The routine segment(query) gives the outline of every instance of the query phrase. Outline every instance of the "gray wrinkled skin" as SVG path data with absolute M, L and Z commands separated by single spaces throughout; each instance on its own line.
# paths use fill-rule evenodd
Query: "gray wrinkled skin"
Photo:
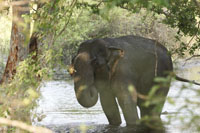
M 90 40 L 82 43 L 79 48 L 77 55 L 73 58 L 72 64 L 75 70 L 73 75 L 76 95 L 78 102 L 83 106 L 88 108 L 93 106 L 96 104 L 99 94 L 102 107 L 110 125 L 115 125 L 117 126 L 121 124 L 121 120 L 117 100 L 122 110 L 124 116 L 127 124 L 127 126 L 138 127 L 138 123 L 136 123 L 139 118 L 136 106 L 139 106 L 141 113 L 141 118 L 148 116 L 155 118 L 139 124 L 143 127 L 147 127 L 148 132 L 155 127 L 162 127 L 160 116 L 164 103 L 166 97 L 169 90 L 170 82 L 164 85 L 160 85 L 154 95 L 155 99 L 150 99 L 153 101 L 157 99 L 157 103 L 148 106 L 144 106 L 148 94 L 153 86 L 158 83 L 153 82 L 155 77 L 166 77 L 173 69 L 171 58 L 166 48 L 157 42 L 153 40 L 135 36 L 124 36 L 117 38 L 107 38 Z M 157 132 L 164 132 L 161 128 Z

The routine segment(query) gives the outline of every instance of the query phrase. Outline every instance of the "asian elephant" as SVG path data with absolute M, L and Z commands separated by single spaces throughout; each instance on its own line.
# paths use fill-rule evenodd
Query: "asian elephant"
M 71 66 L 69 69 L 74 78 L 74 86 L 77 99 L 80 104 L 84 107 L 88 108 L 94 106 L 96 103 L 99 95 L 101 104 L 104 112 L 108 120 L 110 125 L 120 125 L 121 121 L 118 104 L 121 107 L 127 126 L 132 126 L 137 125 L 138 115 L 136 107 L 137 105 L 140 109 L 141 113 L 141 119 L 145 116 L 153 116 L 157 117 L 160 122 L 160 116 L 164 103 L 166 97 L 169 91 L 170 81 L 165 85 L 160 85 L 157 90 L 154 97 L 162 96 L 162 99 L 159 104 L 159 110 L 155 105 L 143 106 L 147 99 L 146 97 L 151 90 L 152 87 L 157 84 L 154 80 L 155 77 L 167 77 L 170 72 L 173 71 L 173 67 L 171 58 L 168 51 L 164 46 L 157 42 L 153 40 L 141 37 L 135 36 L 124 36 L 116 38 L 111 38 L 95 39 L 83 42 L 79 47 L 77 55 L 73 58 Z

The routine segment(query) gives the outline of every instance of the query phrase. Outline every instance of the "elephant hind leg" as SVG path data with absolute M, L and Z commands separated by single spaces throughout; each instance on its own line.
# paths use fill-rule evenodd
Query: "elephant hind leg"
M 103 110 L 108 120 L 110 125 L 112 125 L 119 126 L 121 123 L 121 119 L 118 106 L 115 98 L 111 91 L 107 91 L 105 92 L 100 92 L 100 99 Z
M 140 127 L 147 131 L 147 133 L 165 133 L 165 129 L 162 121 L 160 117 L 161 111 L 163 110 L 159 111 L 161 109 L 158 109 L 157 111 L 156 106 L 150 106 L 148 107 L 140 107 L 141 117 Z
M 144 126 L 150 131 L 150 130 L 154 130 L 151 132 L 155 133 L 157 132 L 161 133 L 165 132 L 165 129 L 162 121 L 160 117 L 166 99 L 169 89 L 169 85 L 166 86 L 164 83 L 164 85 L 156 83 L 156 84 L 155 83 L 152 85 L 149 82 L 149 84 L 141 86 L 141 89 L 138 90 L 149 90 L 145 88 L 153 88 L 150 86 L 156 85 L 159 86 L 158 90 L 155 91 L 153 96 L 149 99 L 148 99 L 148 103 L 151 105 L 145 106 L 145 102 L 147 102 L 145 99 L 142 99 L 138 98 L 138 105 L 140 109 L 141 115 L 141 127 L 145 127 Z M 148 95 L 149 92 L 147 92 L 143 95 Z M 148 86 L 150 87 L 145 87 Z

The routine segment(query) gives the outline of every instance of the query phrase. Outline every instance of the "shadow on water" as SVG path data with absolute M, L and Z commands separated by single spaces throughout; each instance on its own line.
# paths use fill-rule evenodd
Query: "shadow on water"
M 102 124 L 94 125 L 96 124 L 79 124 L 75 123 L 77 124 L 69 124 L 66 126 L 62 125 L 64 126 L 54 127 L 56 126 L 49 126 L 49 128 L 53 130 L 56 133 L 163 133 L 159 131 L 158 132 L 154 131 L 147 130 L 145 132 L 144 129 L 138 129 L 135 127 L 131 127 L 113 126 Z
M 66 126 L 61 127 L 63 126 L 58 127 L 53 129 L 55 132 L 56 133 L 83 133 L 87 132 L 85 133 L 123 133 L 125 132 L 130 133 L 128 132 L 133 133 L 135 132 L 135 129 L 131 128 L 121 127 L 116 127 L 103 124 L 94 125 L 86 124 L 76 124 L 72 125 L 70 124 Z M 53 126 L 49 127 L 52 128 L 52 127 Z

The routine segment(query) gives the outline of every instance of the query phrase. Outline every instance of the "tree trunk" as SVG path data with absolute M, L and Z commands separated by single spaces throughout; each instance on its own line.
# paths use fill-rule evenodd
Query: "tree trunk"
M 19 5 L 17 4 L 12 6 L 12 15 L 13 13 L 12 26 L 11 36 L 10 45 L 10 50 L 7 62 L 2 79 L 0 83 L 9 82 L 14 76 L 16 72 L 16 68 L 19 62 L 23 60 L 24 60 L 27 55 L 28 51 L 27 50 L 28 45 L 26 43 L 28 39 L 29 41 L 30 31 L 30 23 L 26 23 L 23 17 L 21 16 L 24 14 L 29 14 L 29 10 L 28 5 L 29 7 L 27 0 Z M 17 3 L 18 0 L 16 0 Z

